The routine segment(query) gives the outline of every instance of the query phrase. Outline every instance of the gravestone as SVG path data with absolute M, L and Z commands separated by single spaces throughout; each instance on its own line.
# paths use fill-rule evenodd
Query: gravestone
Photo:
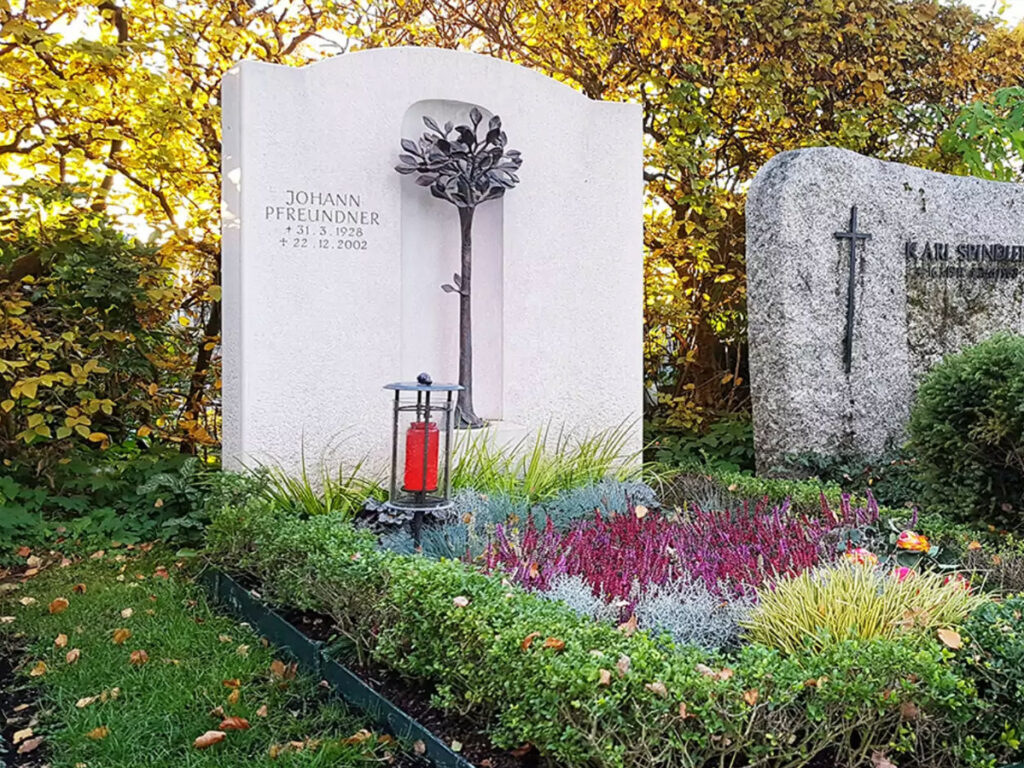
M 473 321 L 476 407 L 500 442 L 527 436 L 550 424 L 580 433 L 631 424 L 627 448 L 639 450 L 642 383 L 642 124 L 638 105 L 592 101 L 564 84 L 507 62 L 468 53 L 418 48 L 394 48 L 351 53 L 300 68 L 243 61 L 223 80 L 223 451 L 227 467 L 268 461 L 293 471 L 303 463 L 369 460 L 376 469 L 390 456 L 390 399 L 381 386 L 428 370 L 437 382 L 458 378 L 458 299 L 440 289 L 459 268 L 459 225 L 455 209 L 394 172 L 402 138 L 423 133 L 422 116 L 465 124 L 472 108 L 501 117 L 510 145 L 523 153 L 522 181 L 511 195 L 479 205 L 473 233 Z
M 940 360 L 1001 330 L 1024 332 L 1024 186 L 942 174 L 879 160 L 836 148 L 814 148 L 781 153 L 764 166 L 751 184 L 746 207 L 750 365 L 757 461 L 761 472 L 777 467 L 786 455 L 810 452 L 834 456 L 858 454 L 877 456 L 902 444 L 914 393 L 924 374 Z

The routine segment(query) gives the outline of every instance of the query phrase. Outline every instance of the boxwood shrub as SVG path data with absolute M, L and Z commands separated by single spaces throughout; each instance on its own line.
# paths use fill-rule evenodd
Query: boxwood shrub
M 332 514 L 306 519 L 281 513 L 263 501 L 225 509 L 209 527 L 209 556 L 221 567 L 254 575 L 271 601 L 328 615 L 355 645 L 357 654 L 410 680 L 409 684 L 431 692 L 437 706 L 474 717 L 502 749 L 532 744 L 555 765 L 610 768 L 736 766 L 862 766 L 885 754 L 905 766 L 994 765 L 1005 745 L 980 743 L 967 733 L 979 706 L 972 678 L 956 674 L 952 652 L 931 638 L 840 641 L 817 653 L 802 649 L 790 654 L 752 643 L 729 655 L 673 645 L 670 639 L 641 632 L 630 634 L 579 616 L 563 605 L 520 590 L 498 576 L 487 576 L 460 563 L 378 550 L 375 540 Z
M 952 515 L 960 519 L 975 520 L 1011 529 L 1024 526 L 1024 337 L 1007 334 L 999 334 L 959 354 L 949 356 L 929 372 L 919 389 L 909 422 L 910 450 L 916 457 L 927 508 Z

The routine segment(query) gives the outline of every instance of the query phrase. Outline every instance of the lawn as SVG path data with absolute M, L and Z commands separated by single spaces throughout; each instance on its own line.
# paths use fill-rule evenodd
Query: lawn
M 140 766 L 248 766 L 264 764 L 306 766 L 361 766 L 392 763 L 411 764 L 391 738 L 373 731 L 334 699 L 325 685 L 303 676 L 252 630 L 214 612 L 188 574 L 189 566 L 166 553 L 135 551 L 98 552 L 80 563 L 56 560 L 21 582 L 9 580 L 0 586 L 0 656 L 15 663 L 11 679 L 0 679 L 0 705 L 8 719 L 0 744 L 0 765 L 50 765 L 57 768 Z M 212 730 L 211 745 L 201 749 L 196 741 Z M 12 754 L 3 754 L 4 742 Z

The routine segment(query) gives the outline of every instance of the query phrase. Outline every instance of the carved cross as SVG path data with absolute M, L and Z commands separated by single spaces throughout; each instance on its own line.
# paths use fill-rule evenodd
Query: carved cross
M 858 232 L 858 223 L 857 206 L 851 206 L 849 232 L 834 232 L 834 238 L 841 240 L 849 240 L 849 259 L 847 309 L 845 344 L 844 351 L 844 365 L 846 373 L 850 373 L 852 365 L 852 356 L 854 321 L 855 305 L 855 289 L 857 262 L 857 248 L 858 244 L 871 238 L 872 234 Z

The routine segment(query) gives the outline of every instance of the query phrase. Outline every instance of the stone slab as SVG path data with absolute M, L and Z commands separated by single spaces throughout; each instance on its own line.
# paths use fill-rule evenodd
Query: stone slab
M 1024 331 L 1024 186 L 936 173 L 827 146 L 778 154 L 760 170 L 750 187 L 746 209 L 750 366 L 757 462 L 761 472 L 777 466 L 786 454 L 813 452 L 828 455 L 878 455 L 901 445 L 914 393 L 922 376 L 944 356 L 980 341 L 998 330 Z M 852 357 L 849 373 L 844 364 L 850 245 L 834 235 L 848 230 L 853 205 L 858 208 L 859 230 L 872 236 L 859 247 L 855 275 Z

